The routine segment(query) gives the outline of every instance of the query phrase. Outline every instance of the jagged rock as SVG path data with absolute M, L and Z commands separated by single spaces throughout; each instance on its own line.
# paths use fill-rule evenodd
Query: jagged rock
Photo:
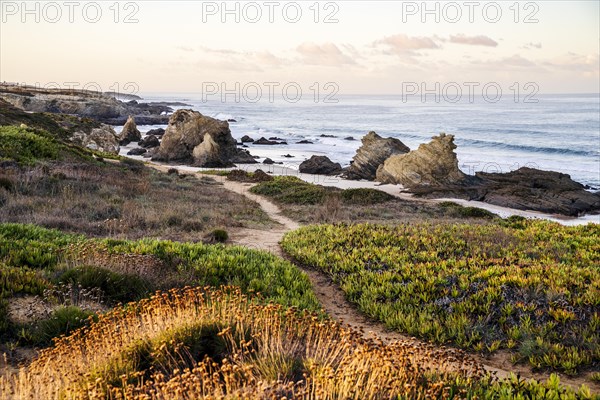
M 319 136 L 322 138 L 335 138 L 335 136 L 334 135 L 322 134 Z
M 191 163 L 196 166 L 210 168 L 221 168 L 233 166 L 233 159 L 249 159 L 236 146 L 236 142 L 232 136 L 227 122 L 205 116 L 196 111 L 183 109 L 177 111 L 172 115 L 158 151 L 151 159 L 155 161 L 178 162 Z
M 324 156 L 313 156 L 309 159 L 300 164 L 299 171 L 303 173 L 321 175 L 337 175 L 341 173 L 342 169 L 340 164 L 332 162 L 328 157 Z
M 135 148 L 131 150 L 126 154 L 128 155 L 132 155 L 137 156 L 145 154 L 147 151 L 146 149 L 142 148 Z
M 270 165 L 276 164 L 275 163 L 272 159 L 268 158 L 266 158 L 263 162 L 263 164 Z
M 313 144 L 313 142 L 308 140 L 302 140 L 298 142 L 296 143 L 298 144 Z
M 241 138 L 241 143 L 253 143 L 254 141 L 255 140 L 250 137 L 251 136 L 246 135 Z
M 156 128 L 158 129 L 153 129 L 147 132 L 147 135 L 152 135 L 157 137 L 161 137 L 164 135 L 165 131 L 165 129 L 161 128 Z
M 421 144 L 418 149 L 405 154 L 391 156 L 377 169 L 376 180 L 383 183 L 400 184 L 407 188 L 419 186 L 438 186 L 458 183 L 466 181 L 466 175 L 458 168 L 458 161 L 455 151 L 454 136 L 443 133 L 433 138 L 429 144 Z
M 352 164 L 344 171 L 344 178 L 359 180 L 363 179 L 368 180 L 375 180 L 376 176 L 377 170 L 384 162 L 393 155 L 400 154 L 406 154 L 411 150 L 399 140 L 394 138 L 383 138 L 374 132 L 369 132 L 366 136 L 362 138 L 362 144 L 353 158 Z
M 91 128 L 91 131 L 75 131 L 69 140 L 80 146 L 106 153 L 115 154 L 119 154 L 119 143 L 117 139 L 117 135 L 113 128 L 109 125 L 101 124 L 101 126 L 97 128 Z
M 284 155 L 281 157 L 288 158 L 295 158 L 295 156 L 288 154 Z
M 125 146 L 132 142 L 139 142 L 141 139 L 141 134 L 136 125 L 135 119 L 130 115 L 122 130 L 119 136 L 119 141 L 120 145 Z
M 138 145 L 142 147 L 147 149 L 150 148 L 154 148 L 160 146 L 160 143 L 159 138 L 153 135 L 149 135 L 139 142 L 138 141 Z

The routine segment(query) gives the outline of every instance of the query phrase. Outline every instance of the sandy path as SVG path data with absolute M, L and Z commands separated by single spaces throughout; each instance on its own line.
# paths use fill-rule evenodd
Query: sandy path
M 457 354 L 459 359 L 465 357 L 465 353 L 460 350 L 429 344 L 415 338 L 409 337 L 387 329 L 384 324 L 371 319 L 360 312 L 356 307 L 346 300 L 345 295 L 338 285 L 332 282 L 329 276 L 319 271 L 298 265 L 308 276 L 319 301 L 326 312 L 333 318 L 359 331 L 367 338 L 380 338 L 385 344 L 394 341 L 403 341 L 411 343 L 418 347 L 436 348 L 440 355 Z M 271 219 L 277 222 L 282 226 L 267 231 L 252 229 L 239 229 L 232 232 L 230 236 L 232 243 L 256 249 L 268 251 L 281 257 L 288 258 L 283 252 L 279 244 L 285 233 L 300 228 L 300 224 L 283 215 L 278 206 L 267 199 L 249 192 L 253 184 L 235 182 L 224 179 L 219 179 L 226 189 L 245 196 L 259 205 Z M 510 359 L 510 353 L 506 351 L 500 351 L 487 358 L 471 354 L 466 355 L 480 364 L 489 372 L 500 378 L 508 377 L 511 372 L 517 374 L 524 378 L 532 378 L 542 381 L 548 380 L 549 374 L 532 372 L 527 365 L 513 365 Z M 577 388 L 584 384 L 591 388 L 594 393 L 600 393 L 600 386 L 584 376 L 573 378 L 560 374 L 561 382 L 565 385 Z M 166 167 L 158 165 L 152 165 L 158 169 L 166 171 Z

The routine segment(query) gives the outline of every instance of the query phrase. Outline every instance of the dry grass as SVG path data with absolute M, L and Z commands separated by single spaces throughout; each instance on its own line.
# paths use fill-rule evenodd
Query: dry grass
M 145 167 L 141 164 L 127 160 L 118 164 L 60 163 L 32 167 L 5 169 L 1 172 L 0 199 L 0 222 L 32 223 L 36 225 L 95 236 L 127 238 L 155 237 L 166 239 L 188 241 L 199 241 L 208 233 L 218 228 L 251 227 L 268 227 L 271 223 L 265 213 L 252 202 L 240 195 L 227 191 L 211 178 L 196 179 L 190 176 L 165 174 Z
M 43 351 L 35 361 L 6 378 L 0 378 L 0 399 L 19 398 L 55 399 L 62 398 L 123 398 L 138 399 L 245 398 L 378 399 L 402 397 L 412 399 L 464 397 L 467 391 L 483 377 L 482 368 L 458 352 L 448 352 L 428 346 L 416 347 L 401 343 L 386 346 L 378 342 L 361 339 L 360 334 L 331 321 L 322 321 L 315 315 L 273 305 L 261 305 L 243 295 L 236 288 L 214 289 L 188 289 L 158 293 L 151 298 L 101 316 L 98 322 L 77 332 L 73 336 L 58 340 L 54 348 Z

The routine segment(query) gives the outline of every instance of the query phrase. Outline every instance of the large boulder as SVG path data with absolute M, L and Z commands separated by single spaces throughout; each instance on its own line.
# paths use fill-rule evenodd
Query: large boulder
M 69 139 L 72 142 L 82 147 L 88 148 L 92 150 L 113 154 L 118 154 L 120 149 L 118 140 L 117 139 L 117 135 L 112 126 L 102 124 L 98 127 L 94 127 L 89 130 L 76 130 Z
M 319 175 L 338 175 L 342 172 L 342 168 L 340 164 L 332 162 L 328 157 L 324 156 L 313 156 L 309 159 L 300 164 L 299 169 L 300 173 L 314 174 Z
M 120 145 L 125 146 L 132 142 L 137 142 L 141 141 L 141 132 L 137 128 L 134 117 L 129 116 L 119 136 Z
M 400 184 L 408 188 L 420 186 L 440 186 L 465 182 L 467 176 L 458 168 L 458 161 L 455 151 L 454 136 L 443 133 L 433 138 L 430 143 L 420 145 L 418 149 L 402 155 L 394 155 L 387 159 L 378 169 L 376 175 L 376 180 L 383 183 Z
M 357 179 L 374 180 L 376 177 L 376 172 L 380 165 L 392 155 L 409 153 L 410 149 L 399 140 L 394 138 L 383 138 L 374 132 L 369 132 L 362 140 L 362 145 L 358 150 L 356 155 L 354 156 L 352 165 L 345 170 L 344 175 L 347 179 Z
M 205 116 L 196 111 L 183 109 L 174 113 L 171 118 L 158 150 L 151 159 L 155 161 L 178 162 L 189 163 L 199 167 L 216 168 L 231 167 L 235 159 L 243 158 L 249 160 L 236 146 L 236 142 L 232 136 L 227 122 Z

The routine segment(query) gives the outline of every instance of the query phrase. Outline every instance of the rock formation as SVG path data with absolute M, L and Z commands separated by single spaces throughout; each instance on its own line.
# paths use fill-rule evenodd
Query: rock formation
M 132 142 L 137 142 L 141 141 L 141 134 L 136 125 L 135 120 L 132 116 L 129 116 L 119 136 L 119 141 L 122 146 L 125 146 Z
M 362 179 L 369 180 L 375 180 L 377 169 L 392 155 L 409 153 L 410 149 L 399 140 L 394 138 L 383 138 L 374 132 L 369 132 L 362 140 L 362 145 L 358 150 L 356 155 L 354 156 L 352 165 L 345 170 L 344 175 L 345 178 L 358 180 Z
M 112 96 L 107 94 L 84 90 L 66 89 L 46 89 L 34 87 L 0 84 L 0 98 L 23 110 L 30 112 L 42 112 L 67 114 L 94 119 L 94 120 L 112 125 L 121 125 L 125 123 L 129 115 L 135 116 L 138 123 L 143 125 L 166 124 L 173 109 L 164 103 L 140 103 L 136 101 L 124 102 L 116 99 Z
M 300 164 L 299 169 L 300 173 L 314 174 L 319 175 L 339 175 L 342 171 L 341 164 L 332 162 L 328 157 L 324 156 L 313 156 L 309 159 Z
M 227 122 L 205 116 L 196 111 L 190 110 L 179 110 L 172 115 L 159 148 L 151 159 L 155 161 L 178 162 L 188 163 L 201 167 L 214 168 L 229 167 L 233 166 L 233 162 L 256 162 L 251 156 L 236 147 L 236 142 L 232 136 Z
M 113 128 L 109 125 L 101 124 L 101 126 L 96 128 L 92 128 L 88 131 L 84 130 L 76 130 L 70 138 L 70 141 L 82 147 L 88 148 L 92 150 L 113 154 L 118 154 L 120 149 L 118 140 L 117 139 L 117 135 Z
M 440 186 L 464 182 L 468 177 L 458 168 L 458 161 L 455 151 L 454 136 L 442 133 L 427 144 L 421 144 L 418 149 L 405 154 L 390 156 L 376 171 L 376 180 L 383 183 L 400 184 L 408 188 L 420 186 Z

